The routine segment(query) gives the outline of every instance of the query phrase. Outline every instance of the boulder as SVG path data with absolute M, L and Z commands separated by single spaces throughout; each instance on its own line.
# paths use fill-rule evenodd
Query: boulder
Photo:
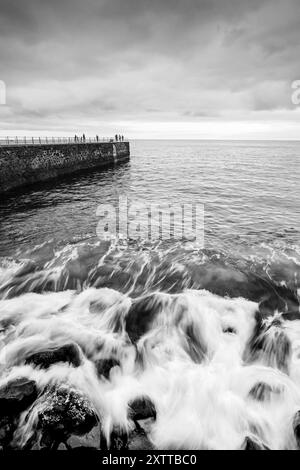
M 150 418 L 156 419 L 156 410 L 155 406 L 151 400 L 147 397 L 138 397 L 128 403 L 129 408 L 128 417 L 134 421 L 142 420 Z
M 38 428 L 42 436 L 41 445 L 50 448 L 56 447 L 60 442 L 64 442 L 72 435 L 84 435 L 91 431 L 98 423 L 98 418 L 95 410 L 87 398 L 80 392 L 66 386 L 61 386 L 59 389 L 51 388 L 43 397 L 44 404 L 38 416 Z
M 75 343 L 70 343 L 56 348 L 51 348 L 35 353 L 31 355 L 26 357 L 26 364 L 33 364 L 38 367 L 45 369 L 56 363 L 61 362 L 65 362 L 77 367 L 81 366 L 80 349 Z
M 22 377 L 8 382 L 6 385 L 0 388 L 0 416 L 16 415 L 25 410 L 37 399 L 38 395 L 38 390 L 35 382 L 26 378 Z

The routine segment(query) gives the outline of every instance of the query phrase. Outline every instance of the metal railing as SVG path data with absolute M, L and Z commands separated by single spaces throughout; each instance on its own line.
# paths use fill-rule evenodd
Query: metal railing
M 0 138 L 0 146 L 17 145 L 23 146 L 26 145 L 48 145 L 52 144 L 56 145 L 61 144 L 83 144 L 90 143 L 113 142 L 123 142 L 127 141 L 123 138 L 116 140 L 115 138 L 105 137 L 89 137 L 83 138 L 82 136 L 66 137 L 18 137 L 19 136 L 13 137 L 8 136 L 4 138 Z

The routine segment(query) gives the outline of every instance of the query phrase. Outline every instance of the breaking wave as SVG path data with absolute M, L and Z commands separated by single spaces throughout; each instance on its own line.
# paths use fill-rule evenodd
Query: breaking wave
M 300 443 L 300 343 L 299 298 L 300 254 L 298 247 L 284 245 L 241 247 L 234 254 L 198 249 L 190 243 L 162 242 L 127 242 L 120 240 L 96 241 L 91 239 L 60 247 L 49 241 L 13 259 L 2 258 L 0 264 L 0 403 L 2 433 L 0 439 L 2 447 L 17 448 L 67 448 L 80 445 L 114 449 L 130 448 L 181 449 L 295 449 Z

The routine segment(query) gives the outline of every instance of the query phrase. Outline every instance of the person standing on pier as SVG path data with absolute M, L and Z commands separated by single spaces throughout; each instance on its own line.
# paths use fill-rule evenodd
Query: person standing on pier
M 82 137 L 83 141 L 84 143 L 86 139 L 85 134 L 84 133 Z
M 115 140 L 118 141 L 118 135 L 116 134 L 115 136 Z

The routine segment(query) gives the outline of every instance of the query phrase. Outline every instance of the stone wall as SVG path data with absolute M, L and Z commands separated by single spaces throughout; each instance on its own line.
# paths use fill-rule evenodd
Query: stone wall
M 129 160 L 130 151 L 128 142 L 116 142 L 112 143 L 106 142 L 83 143 L 35 145 L 9 145 L 0 147 L 0 193 L 5 192 L 17 187 L 54 178 L 58 176 L 90 169 L 117 164 L 123 161 Z

